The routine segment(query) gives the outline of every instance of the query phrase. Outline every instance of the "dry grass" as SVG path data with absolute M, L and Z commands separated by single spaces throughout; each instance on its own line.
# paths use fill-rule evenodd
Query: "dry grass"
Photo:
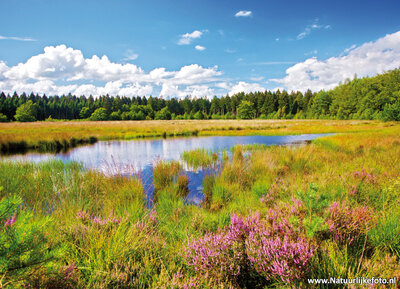
M 165 137 L 181 135 L 249 135 L 253 134 L 264 135 L 280 135 L 308 133 L 345 132 L 376 131 L 388 126 L 399 126 L 395 123 L 385 123 L 374 121 L 343 121 L 321 120 L 200 120 L 174 120 L 170 121 L 113 121 L 101 122 L 79 121 L 56 122 L 10 123 L 0 123 L 0 143 L 6 143 L 24 141 L 30 145 L 34 145 L 41 141 L 68 140 L 73 138 L 78 139 L 84 139 L 90 137 L 95 137 L 100 140 L 117 139 L 132 139 L 146 137 Z

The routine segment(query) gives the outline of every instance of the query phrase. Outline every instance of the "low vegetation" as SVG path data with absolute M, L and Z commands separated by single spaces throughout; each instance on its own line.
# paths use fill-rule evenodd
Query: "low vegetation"
M 393 122 L 363 121 L 348 121 L 308 120 L 207 120 L 200 121 L 194 120 L 159 120 L 153 121 L 120 121 L 106 122 L 84 121 L 63 122 L 0 123 L 0 150 L 4 153 L 18 152 L 30 149 L 35 149 L 41 151 L 57 151 L 64 150 L 78 145 L 94 143 L 98 140 L 108 140 L 117 139 L 128 140 L 140 138 L 157 137 L 201 136 L 220 135 L 286 135 L 290 134 L 340 132 L 357 132 L 378 130 L 395 125 Z
M 206 178 L 203 185 L 205 197 L 200 207 L 185 203 L 188 179 L 182 174 L 178 163 L 159 163 L 154 170 L 155 198 L 152 206 L 148 206 L 140 179 L 136 177 L 108 176 L 92 170 L 85 170 L 80 164 L 55 161 L 39 164 L 0 161 L 0 287 L 13 288 L 328 288 L 323 285 L 309 285 L 307 278 L 400 277 L 400 221 L 398 210 L 400 203 L 400 128 L 399 124 L 366 123 L 354 122 L 349 132 L 315 140 L 309 145 L 297 147 L 267 146 L 236 146 L 231 157 L 217 156 L 222 166 L 217 174 Z M 214 156 L 207 151 L 187 152 L 186 160 L 194 166 L 208 165 Z M 288 131 L 307 132 L 306 123 L 310 125 L 309 130 L 317 129 L 315 122 L 303 122 L 301 128 L 288 122 L 273 125 L 286 126 Z M 325 123 L 327 131 L 336 124 L 350 127 L 350 123 Z M 336 288 L 349 288 L 338 284 Z M 385 288 L 397 288 L 395 284 Z M 248 125 L 235 123 L 239 127 Z

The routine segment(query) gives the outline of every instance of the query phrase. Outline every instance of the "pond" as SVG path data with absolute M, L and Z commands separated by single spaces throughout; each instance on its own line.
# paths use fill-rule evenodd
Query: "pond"
M 152 169 L 154 164 L 161 160 L 171 161 L 175 160 L 179 161 L 183 152 L 201 148 L 206 150 L 217 151 L 227 150 L 236 145 L 258 144 L 267 145 L 295 145 L 304 144 L 316 138 L 326 136 L 331 134 L 303 134 L 301 135 L 277 136 L 221 136 L 199 137 L 191 137 L 122 141 L 117 140 L 113 141 L 100 141 L 92 145 L 77 147 L 68 151 L 69 152 L 55 154 L 31 152 L 26 154 L 20 154 L 5 156 L 1 157 L 4 160 L 40 162 L 52 159 L 58 159 L 65 162 L 74 161 L 82 163 L 84 167 L 98 170 L 107 174 L 119 174 L 128 175 L 134 173 L 139 174 L 142 180 L 147 197 L 150 199 L 154 190 L 152 182 Z M 195 203 L 200 203 L 203 197 L 202 192 L 202 182 L 205 175 L 213 172 L 208 169 L 193 170 L 184 166 L 184 172 L 189 178 L 189 187 L 190 193 L 188 197 L 188 202 Z

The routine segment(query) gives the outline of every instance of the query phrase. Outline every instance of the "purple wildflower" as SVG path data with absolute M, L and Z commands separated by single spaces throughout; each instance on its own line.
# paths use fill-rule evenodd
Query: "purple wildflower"
M 76 217 L 76 219 L 85 220 L 89 219 L 90 217 L 88 213 L 84 211 L 79 211 Z
M 16 223 L 16 214 L 13 214 L 13 216 L 5 221 L 4 225 L 5 227 L 9 227 Z
M 346 243 L 350 245 L 360 238 L 361 235 L 367 232 L 371 224 L 372 218 L 371 213 L 367 207 L 357 207 L 353 209 L 348 207 L 344 203 L 340 203 L 334 202 L 328 210 L 329 210 L 330 215 L 327 222 L 329 227 L 329 229 L 335 240 L 339 241 L 341 243 Z

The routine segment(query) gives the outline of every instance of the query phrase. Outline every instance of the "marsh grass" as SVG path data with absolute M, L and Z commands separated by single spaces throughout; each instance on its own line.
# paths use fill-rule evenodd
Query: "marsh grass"
M 261 263 L 240 262 L 240 275 L 224 281 L 214 267 L 219 264 L 209 250 L 215 243 L 205 242 L 203 254 L 209 261 L 210 269 L 199 273 L 184 255 L 187 244 L 199 244 L 201 240 L 218 240 L 230 228 L 236 228 L 235 243 L 224 252 L 225 241 L 220 244 L 221 253 L 235 252 L 246 259 L 248 247 L 254 256 L 256 246 L 275 248 L 281 252 L 278 260 L 286 260 L 284 251 L 272 244 L 297 236 L 304 248 L 313 248 L 306 277 L 319 278 L 335 277 L 348 278 L 360 276 L 386 277 L 399 276 L 399 237 L 400 217 L 397 211 L 400 200 L 399 179 L 400 165 L 400 125 L 381 127 L 380 123 L 366 122 L 350 129 L 360 131 L 369 126 L 370 131 L 342 134 L 319 139 L 306 146 L 295 147 L 263 146 L 235 147 L 230 157 L 221 155 L 222 169 L 214 176 L 207 177 L 203 182 L 204 206 L 194 206 L 185 202 L 187 179 L 181 172 L 179 163 L 158 162 L 153 173 L 157 199 L 151 207 L 147 206 L 140 178 L 134 174 L 113 176 L 91 170 L 85 170 L 80 164 L 55 161 L 38 164 L 0 161 L 0 200 L 18 195 L 21 200 L 20 213 L 33 216 L 18 225 L 27 232 L 30 225 L 44 222 L 43 231 L 45 235 L 42 245 L 56 247 L 52 259 L 11 274 L 7 268 L 0 278 L 3 285 L 7 283 L 10 288 L 26 287 L 57 288 L 172 288 L 228 288 L 255 288 L 308 288 L 303 279 L 293 277 L 297 269 L 290 267 L 286 273 L 271 273 L 271 268 L 262 270 Z M 0 223 L 2 235 L 12 224 L 12 214 Z M 257 231 L 256 223 L 244 224 L 241 220 L 261 221 L 265 229 Z M 292 276 L 291 283 L 281 281 L 284 276 Z M 289 130 L 292 124 L 289 120 L 283 129 Z M 245 132 L 250 124 L 235 132 Z M 293 248 L 294 244 L 289 242 L 285 246 Z M 352 236 L 352 242 L 342 236 Z M 328 288 L 321 285 L 310 288 Z M 336 122 L 345 126 L 350 123 Z
M 32 148 L 41 151 L 56 151 L 67 150 L 77 145 L 90 144 L 100 140 L 151 138 L 187 136 L 236 135 L 283 135 L 309 133 L 350 132 L 378 131 L 384 128 L 391 128 L 389 124 L 395 127 L 394 123 L 385 123 L 374 121 L 291 120 L 205 120 L 201 121 L 193 120 L 179 120 L 163 121 L 156 120 L 152 121 L 108 121 L 104 122 L 94 121 L 68 121 L 46 122 L 20 123 L 15 122 L 9 123 L 0 123 L 0 152 L 5 153 L 22 152 Z
M 194 149 L 196 150 L 187 151 L 183 152 L 181 156 L 182 160 L 191 168 L 196 170 L 200 168 L 204 169 L 205 168 L 214 167 L 219 159 L 219 156 L 217 152 L 212 152 L 211 150 L 201 149 Z

